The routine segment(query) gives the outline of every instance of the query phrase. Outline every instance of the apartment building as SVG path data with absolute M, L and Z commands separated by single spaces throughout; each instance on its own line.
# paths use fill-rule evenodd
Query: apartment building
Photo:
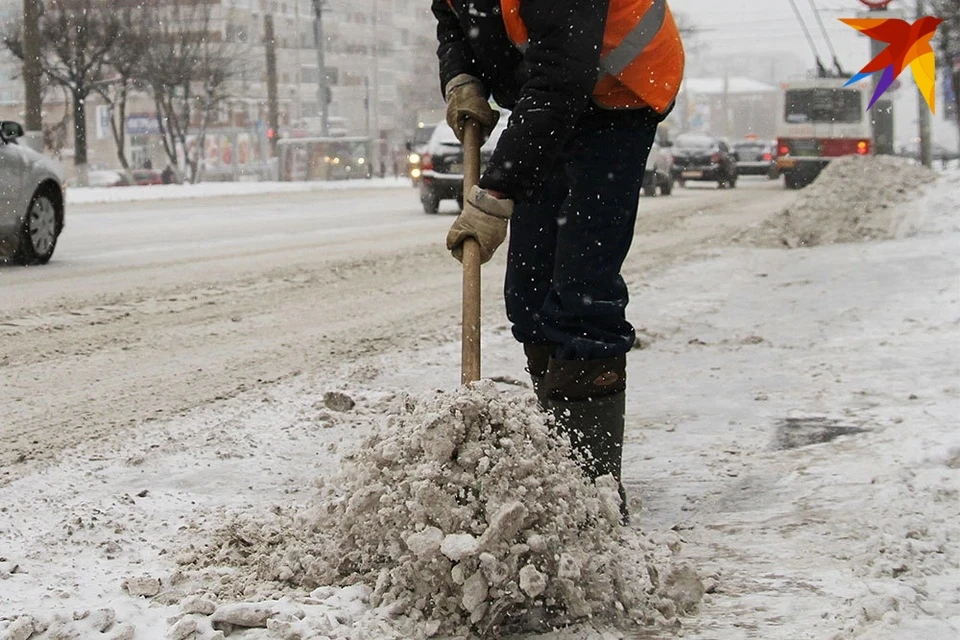
M 0 45 L 0 107 L 5 107 L 7 111 L 23 101 L 23 86 L 20 80 L 21 63 L 12 56 Z M 23 0 L 0 0 L 0 31 L 5 31 L 19 21 L 19 17 L 22 12 Z
M 420 0 L 326 0 L 321 3 L 325 66 L 330 98 L 328 109 L 331 133 L 367 137 L 379 142 L 374 147 L 375 160 L 401 149 L 418 110 L 442 106 L 436 71 L 435 22 L 427 3 Z M 245 131 L 252 136 L 263 136 L 268 118 L 268 91 L 266 67 L 265 24 L 267 14 L 273 18 L 275 36 L 280 130 L 281 135 L 319 135 L 318 60 L 314 30 L 314 0 L 194 0 L 210 5 L 212 12 L 207 38 L 225 43 L 237 55 L 238 69 L 229 86 L 230 97 L 217 115 L 212 133 Z M 133 97 L 129 111 L 134 122 L 128 146 L 136 165 L 146 161 L 164 162 L 159 140 L 148 121 L 155 116 L 150 96 Z M 109 168 L 117 165 L 108 130 L 103 125 L 105 108 L 93 95 L 87 103 L 92 164 Z M 0 56 L 0 101 L 7 100 L 11 108 L 22 102 L 22 81 L 18 79 L 20 63 Z M 0 0 L 0 19 L 15 19 L 22 10 L 22 0 Z M 62 113 L 61 105 L 49 104 L 44 110 L 52 115 Z
M 428 4 L 419 0 L 327 0 L 322 3 L 322 26 L 324 43 L 324 65 L 330 92 L 328 111 L 331 131 L 380 139 L 383 154 L 402 144 L 418 109 L 442 106 L 436 71 L 435 23 Z M 229 121 L 264 121 L 267 117 L 267 96 L 266 51 L 263 41 L 265 15 L 271 15 L 274 23 L 281 130 L 319 132 L 321 113 L 318 88 L 318 59 L 314 36 L 315 14 L 313 0 L 222 0 L 217 23 L 227 43 L 243 43 L 247 62 L 232 92 L 235 97 L 227 107 Z

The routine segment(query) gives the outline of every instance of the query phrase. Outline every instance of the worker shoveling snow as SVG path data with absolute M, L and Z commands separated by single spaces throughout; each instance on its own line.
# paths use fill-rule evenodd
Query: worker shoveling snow
M 911 198 L 918 189 L 936 180 L 938 174 L 934 171 L 905 159 L 889 156 L 845 156 L 832 161 L 811 185 L 800 192 L 795 202 L 760 225 L 743 233 L 738 240 L 761 246 L 798 248 L 837 243 L 888 239 L 896 236 L 899 221 L 896 217 L 896 205 Z
M 534 632 L 583 621 L 620 627 L 671 623 L 677 614 L 695 611 L 704 590 L 693 568 L 671 562 L 671 550 L 619 525 L 619 501 L 616 482 L 609 476 L 594 484 L 586 480 L 569 456 L 569 444 L 556 436 L 530 395 L 503 397 L 492 382 L 484 381 L 453 393 L 401 400 L 401 408 L 344 460 L 339 475 L 324 484 L 316 501 L 299 512 L 246 516 L 222 530 L 207 547 L 184 552 L 199 566 L 187 570 L 178 582 L 179 597 L 190 596 L 182 624 L 211 631 L 233 625 L 265 627 L 281 632 L 278 637 L 405 638 L 440 636 L 493 638 L 509 632 Z M 189 604 L 205 594 L 221 602 L 241 595 L 248 602 L 200 609 Z M 331 597 L 338 602 L 337 617 L 317 614 Z M 343 598 L 354 599 L 355 617 L 344 618 Z

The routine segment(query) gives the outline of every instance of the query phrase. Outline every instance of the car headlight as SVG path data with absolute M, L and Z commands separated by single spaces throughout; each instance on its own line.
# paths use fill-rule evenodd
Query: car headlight
M 420 155 L 415 153 L 411 153 L 408 158 L 408 161 L 413 164 L 418 164 L 421 160 L 421 159 Z

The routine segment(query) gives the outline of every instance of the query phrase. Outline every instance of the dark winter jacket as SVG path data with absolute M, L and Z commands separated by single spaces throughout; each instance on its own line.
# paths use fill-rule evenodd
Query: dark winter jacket
M 597 120 L 613 118 L 636 118 L 639 126 L 650 126 L 652 108 L 628 114 L 601 109 L 592 104 L 592 92 L 598 78 L 601 49 L 609 0 L 525 0 L 521 5 L 521 17 L 528 30 L 530 44 L 523 55 L 509 40 L 498 0 L 451 0 L 433 0 L 432 9 L 438 21 L 437 28 L 441 91 L 453 77 L 464 72 L 481 79 L 497 104 L 512 111 L 510 124 L 503 134 L 480 182 L 481 187 L 504 192 L 513 198 L 520 198 L 541 184 L 564 145 L 579 128 L 596 125 Z

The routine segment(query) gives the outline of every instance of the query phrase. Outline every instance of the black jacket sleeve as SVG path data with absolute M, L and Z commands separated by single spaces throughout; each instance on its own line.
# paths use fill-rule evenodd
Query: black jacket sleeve
M 450 80 L 456 76 L 463 73 L 469 74 L 480 79 L 481 75 L 473 52 L 470 47 L 458 17 L 449 6 L 445 0 L 432 0 L 432 11 L 438 22 L 437 27 L 440 88 L 441 94 Z
M 519 98 L 512 112 L 508 126 L 501 137 L 480 183 L 480 187 L 501 191 L 516 199 L 540 185 L 556 160 L 559 152 L 575 131 L 576 124 L 591 101 L 593 89 L 598 79 L 600 56 L 609 0 L 524 0 L 521 4 L 521 16 L 528 30 L 529 44 L 524 53 L 524 78 Z

